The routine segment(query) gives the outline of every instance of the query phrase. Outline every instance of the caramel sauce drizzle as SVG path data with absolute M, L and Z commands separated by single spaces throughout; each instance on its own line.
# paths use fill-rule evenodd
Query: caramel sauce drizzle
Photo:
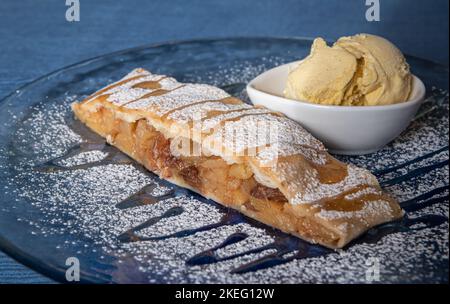
M 170 90 L 162 89 L 158 89 L 148 94 L 146 98 L 148 97 L 155 96 L 160 96 L 168 93 L 176 89 Z
M 160 89 L 156 89 L 156 90 L 146 94 L 140 97 L 130 101 L 121 105 L 121 107 L 123 107 L 129 104 L 133 103 L 142 99 L 148 98 L 154 96 L 160 96 L 176 90 L 180 88 L 186 86 L 183 84 L 171 90 Z
M 280 115 L 274 112 L 269 112 L 267 113 L 249 113 L 245 114 L 245 113 L 236 117 L 230 118 L 225 119 L 220 122 L 220 124 L 222 124 L 226 122 L 235 122 L 240 120 L 244 117 L 253 116 L 268 115 L 266 114 L 271 115 L 277 116 Z
M 346 178 L 348 174 L 347 165 L 344 164 L 330 156 L 327 156 L 327 160 L 326 164 L 322 165 L 314 163 L 315 162 L 310 162 L 310 164 L 317 172 L 320 183 L 325 184 L 334 184 L 342 181 Z
M 345 196 L 352 194 L 365 189 L 366 188 L 371 188 L 371 186 L 361 185 L 350 190 L 342 193 L 337 196 L 328 198 L 323 201 L 320 205 L 322 209 L 329 211 L 352 212 L 360 211 L 364 207 L 365 203 L 369 201 L 373 201 L 377 199 L 383 198 L 383 195 L 370 193 L 366 194 L 362 194 L 360 197 L 350 200 L 346 199 Z
M 208 136 L 213 134 L 217 128 L 221 128 L 222 127 L 228 122 L 235 122 L 240 120 L 244 117 L 251 116 L 270 115 L 280 116 L 278 115 L 280 114 L 273 112 L 270 112 L 266 113 L 249 113 L 245 114 L 245 113 L 236 117 L 228 118 L 226 118 L 222 120 L 208 132 L 204 132 L 205 135 Z M 226 114 L 227 112 L 223 113 Z
M 264 107 L 255 106 L 252 108 L 244 108 L 232 110 L 214 110 L 207 112 L 206 116 L 201 119 L 203 121 L 213 118 L 217 116 L 231 113 L 238 112 L 243 112 L 251 109 L 260 108 L 262 109 Z M 272 112 L 263 114 L 272 114 L 280 116 L 282 116 L 282 115 L 276 112 Z
M 236 112 L 239 112 L 248 110 L 248 108 L 241 108 L 243 109 L 227 110 L 213 110 L 206 113 L 205 117 L 201 118 L 201 121 L 205 121 L 205 120 L 213 118 L 220 115 Z
M 212 110 L 207 112 L 205 116 L 200 119 L 202 122 L 208 119 L 210 119 L 220 115 L 236 112 L 240 112 L 245 111 L 251 109 L 249 108 L 241 108 L 243 109 L 227 110 Z M 194 122 L 189 120 L 188 125 L 191 129 L 192 127 Z
M 85 100 L 89 100 L 93 98 L 103 94 L 105 92 L 113 88 L 117 87 L 126 83 L 143 77 L 147 76 L 149 75 L 144 74 L 143 75 L 139 75 L 132 77 L 128 78 L 118 82 L 106 87 L 87 97 Z
M 169 115 L 175 112 L 182 110 L 186 108 L 200 104 L 211 102 L 217 102 L 227 104 L 238 104 L 242 103 L 240 100 L 233 97 L 224 97 L 226 98 L 215 100 L 206 100 L 195 102 L 185 105 L 175 108 L 167 112 L 160 118 L 165 119 L 169 116 Z
M 132 88 L 150 89 L 152 90 L 159 89 L 161 88 L 161 84 L 159 83 L 162 79 L 166 78 L 164 77 L 156 81 L 146 81 L 138 83 L 132 86 Z
M 121 107 L 137 101 L 143 99 L 153 96 L 158 96 L 163 95 L 180 88 L 186 85 L 183 84 L 171 90 L 161 89 L 160 81 L 164 79 L 168 78 L 168 76 L 163 76 L 155 81 L 145 81 L 134 84 L 131 88 L 139 88 L 144 89 L 153 90 L 155 91 L 145 94 L 139 98 L 130 101 L 121 105 Z M 107 87 L 90 96 L 85 100 L 89 100 L 100 95 L 100 96 L 105 98 L 101 100 L 106 100 L 111 94 L 102 95 L 105 92 L 113 88 L 124 84 L 133 80 L 147 76 L 149 75 L 138 75 L 124 80 Z

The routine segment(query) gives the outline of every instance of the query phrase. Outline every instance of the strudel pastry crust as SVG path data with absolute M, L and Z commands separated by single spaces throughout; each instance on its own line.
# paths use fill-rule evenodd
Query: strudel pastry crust
M 71 105 L 77 118 L 112 144 L 161 177 L 183 187 L 188 188 L 259 221 L 306 240 L 332 248 L 340 248 L 371 227 L 382 223 L 400 218 L 403 212 L 396 201 L 382 191 L 375 177 L 366 170 L 339 161 L 329 155 L 323 145 L 299 125 L 282 115 L 261 107 L 252 107 L 235 98 L 218 88 L 209 85 L 180 83 L 170 77 L 152 74 L 144 69 L 135 69 L 119 81 L 102 89 L 80 102 Z M 188 153 L 179 147 L 182 142 L 189 145 Z M 270 126 L 269 136 L 266 127 L 260 130 L 261 123 Z

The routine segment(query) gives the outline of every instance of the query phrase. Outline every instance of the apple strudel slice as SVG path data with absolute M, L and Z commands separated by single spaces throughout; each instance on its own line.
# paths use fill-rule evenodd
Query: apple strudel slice
M 343 163 L 329 155 L 321 142 L 316 139 L 295 122 L 280 114 L 261 107 L 253 107 L 229 95 L 219 88 L 203 84 L 181 83 L 170 77 L 153 74 L 143 69 L 136 69 L 120 80 L 96 92 L 82 101 L 71 104 L 77 118 L 116 147 L 162 178 L 192 190 L 223 205 L 233 208 L 252 218 L 313 243 L 318 243 L 331 248 L 340 248 L 373 226 L 402 217 L 403 212 L 397 202 L 382 191 L 375 177 L 367 170 Z

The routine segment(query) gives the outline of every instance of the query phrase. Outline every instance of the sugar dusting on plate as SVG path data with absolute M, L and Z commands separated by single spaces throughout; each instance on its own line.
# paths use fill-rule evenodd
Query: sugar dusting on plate
M 79 249 L 79 254 L 101 250 L 104 256 L 114 256 L 118 264 L 127 263 L 132 259 L 135 267 L 151 282 L 182 283 L 324 283 L 328 282 L 347 283 L 366 283 L 368 271 L 373 264 L 367 261 L 378 261 L 381 282 L 427 282 L 448 277 L 448 270 L 438 266 L 448 263 L 448 221 L 437 226 L 388 234 L 375 243 L 357 243 L 345 249 L 317 257 L 298 259 L 279 265 L 241 274 L 230 272 L 242 265 L 274 253 L 273 249 L 242 255 L 238 254 L 256 248 L 263 247 L 273 242 L 273 232 L 247 221 L 224 225 L 180 237 L 174 237 L 158 240 L 157 237 L 219 223 L 227 213 L 225 209 L 186 191 L 158 202 L 121 209 L 115 205 L 140 192 L 146 185 L 155 184 L 150 194 L 158 197 L 178 188 L 160 180 L 155 176 L 144 172 L 131 163 L 117 164 L 111 163 L 74 170 L 36 171 L 32 167 L 62 156 L 72 147 L 84 140 L 68 126 L 71 115 L 68 104 L 73 100 L 69 99 L 63 103 L 49 102 L 34 108 L 16 132 L 15 149 L 19 152 L 11 156 L 15 161 L 8 184 L 3 190 L 29 203 L 31 208 L 42 215 L 39 219 L 30 220 L 26 215 L 18 216 L 17 220 L 28 225 L 32 235 L 48 236 L 53 235 L 67 236 L 68 243 L 55 244 L 55 251 L 84 245 L 85 249 Z M 373 155 L 357 157 L 340 157 L 344 160 L 375 171 L 407 162 L 448 145 L 448 99 L 441 109 L 419 119 L 392 144 Z M 402 202 L 411 199 L 438 187 L 449 185 L 448 161 L 445 165 L 385 188 Z M 202 265 L 186 265 L 188 259 L 223 242 L 233 233 L 244 233 L 248 236 L 241 241 L 217 250 L 216 255 L 223 260 L 215 263 Z M 448 159 L 448 149 L 431 157 L 379 177 L 382 183 L 407 173 Z M 108 151 L 92 150 L 58 161 L 60 165 L 68 167 L 98 162 L 106 158 Z M 222 83 L 247 82 L 246 75 L 256 75 L 263 67 L 244 66 L 224 68 Z M 408 213 L 408 217 L 413 218 L 428 214 L 448 217 L 448 199 Z M 136 242 L 119 242 L 122 233 L 148 222 L 150 218 L 154 222 L 134 233 L 149 240 Z M 160 217 L 171 210 L 181 210 L 172 216 Z M 237 258 L 225 259 L 236 254 Z

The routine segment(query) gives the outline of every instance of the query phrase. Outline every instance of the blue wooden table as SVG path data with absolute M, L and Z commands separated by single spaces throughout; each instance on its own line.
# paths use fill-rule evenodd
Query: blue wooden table
M 140 45 L 172 40 L 209 37 L 254 36 L 321 36 L 330 40 L 346 35 L 362 32 L 377 34 L 387 37 L 406 53 L 445 64 L 449 63 L 448 36 L 448 0 L 380 0 L 380 22 L 367 22 L 365 15 L 367 8 L 365 0 L 329 0 L 325 1 L 305 0 L 263 0 L 255 1 L 229 0 L 225 1 L 199 0 L 150 1 L 138 0 L 117 1 L 111 0 L 80 0 L 80 22 L 67 22 L 65 1 L 57 0 L 0 0 L 0 99 L 20 86 L 55 69 L 95 56 L 122 49 Z M 51 280 L 27 268 L 0 252 L 0 283 L 51 283 Z

